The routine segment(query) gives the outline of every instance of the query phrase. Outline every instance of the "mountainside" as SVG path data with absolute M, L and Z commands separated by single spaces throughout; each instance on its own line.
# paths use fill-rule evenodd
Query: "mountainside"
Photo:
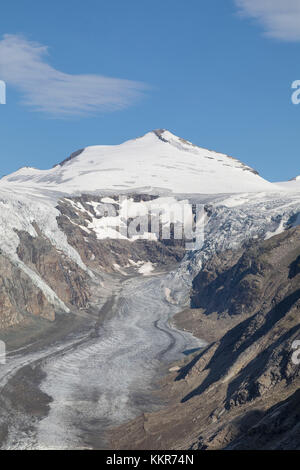
M 300 449 L 299 397 L 300 375 L 300 366 L 293 361 L 293 343 L 300 340 L 299 310 L 300 306 L 300 228 L 289 230 L 266 241 L 253 243 L 244 251 L 227 251 L 214 257 L 206 263 L 194 280 L 192 298 L 193 310 L 186 310 L 177 316 L 177 324 L 208 340 L 209 345 L 188 362 L 180 363 L 164 382 L 163 395 L 171 397 L 171 404 L 161 411 L 146 414 L 112 433 L 113 448 L 141 449 Z

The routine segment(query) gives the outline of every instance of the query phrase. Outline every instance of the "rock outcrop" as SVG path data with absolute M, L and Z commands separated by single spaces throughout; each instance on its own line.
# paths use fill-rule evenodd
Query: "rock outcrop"
M 41 279 L 57 299 L 68 308 L 83 309 L 89 306 L 90 291 L 89 286 L 89 275 L 84 271 L 62 252 L 52 245 L 35 224 L 33 224 L 38 236 L 34 237 L 26 232 L 17 232 L 20 241 L 17 251 L 18 259 L 36 275 L 37 279 Z M 39 285 L 34 283 L 32 279 L 17 263 L 13 263 L 6 255 L 0 253 L 0 330 L 25 322 L 29 315 L 36 317 L 39 316 L 50 321 L 55 320 L 55 314 L 59 308 Z
M 20 259 L 24 263 L 39 274 L 42 279 L 46 282 L 62 301 L 68 305 L 70 304 L 75 307 L 80 308 L 87 308 L 89 300 L 89 289 L 88 284 L 89 276 L 68 257 L 54 247 L 46 237 L 39 231 L 38 227 L 35 227 L 39 237 L 33 237 L 26 232 L 19 232 L 20 243 L 17 252 Z
M 0 329 L 8 328 L 25 321 L 27 315 L 38 315 L 49 320 L 53 320 L 55 314 L 53 306 L 47 300 L 43 292 L 34 285 L 31 280 L 22 270 L 17 267 L 5 256 L 0 253 Z

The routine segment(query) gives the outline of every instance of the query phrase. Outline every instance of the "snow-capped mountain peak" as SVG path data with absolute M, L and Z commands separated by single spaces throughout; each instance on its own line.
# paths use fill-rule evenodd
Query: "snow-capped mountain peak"
M 274 191 L 274 185 L 260 177 L 255 170 L 230 156 L 199 147 L 177 136 L 166 130 L 160 129 L 148 133 L 139 138 L 127 141 L 119 145 L 104 145 L 87 147 L 76 152 L 51 169 L 47 170 L 39 170 L 32 168 L 23 168 L 12 174 L 3 178 L 0 182 L 0 189 L 10 185 L 10 189 L 30 186 L 30 190 L 43 191 L 48 190 L 61 193 L 76 194 L 84 192 L 109 191 L 114 193 L 139 190 L 148 191 L 154 190 L 162 192 L 200 194 Z

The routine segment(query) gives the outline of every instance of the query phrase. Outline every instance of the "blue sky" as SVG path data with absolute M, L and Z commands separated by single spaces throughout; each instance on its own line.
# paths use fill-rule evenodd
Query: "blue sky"
M 114 144 L 142 135 L 152 129 L 164 128 L 199 145 L 235 156 L 258 170 L 268 180 L 285 180 L 300 174 L 299 149 L 300 107 L 291 103 L 291 83 L 300 78 L 300 5 L 298 0 L 177 0 L 102 0 L 54 0 L 50 2 L 11 0 L 1 6 L 0 44 L 0 79 L 7 81 L 7 105 L 0 105 L 1 166 L 0 175 L 7 174 L 23 166 L 47 168 L 62 160 L 75 150 L 89 145 Z

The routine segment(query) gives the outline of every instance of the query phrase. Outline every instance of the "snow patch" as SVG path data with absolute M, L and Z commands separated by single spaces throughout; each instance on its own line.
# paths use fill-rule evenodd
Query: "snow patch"
M 139 273 L 145 275 L 149 275 L 154 270 L 154 266 L 151 262 L 147 262 L 143 264 L 138 270 Z

